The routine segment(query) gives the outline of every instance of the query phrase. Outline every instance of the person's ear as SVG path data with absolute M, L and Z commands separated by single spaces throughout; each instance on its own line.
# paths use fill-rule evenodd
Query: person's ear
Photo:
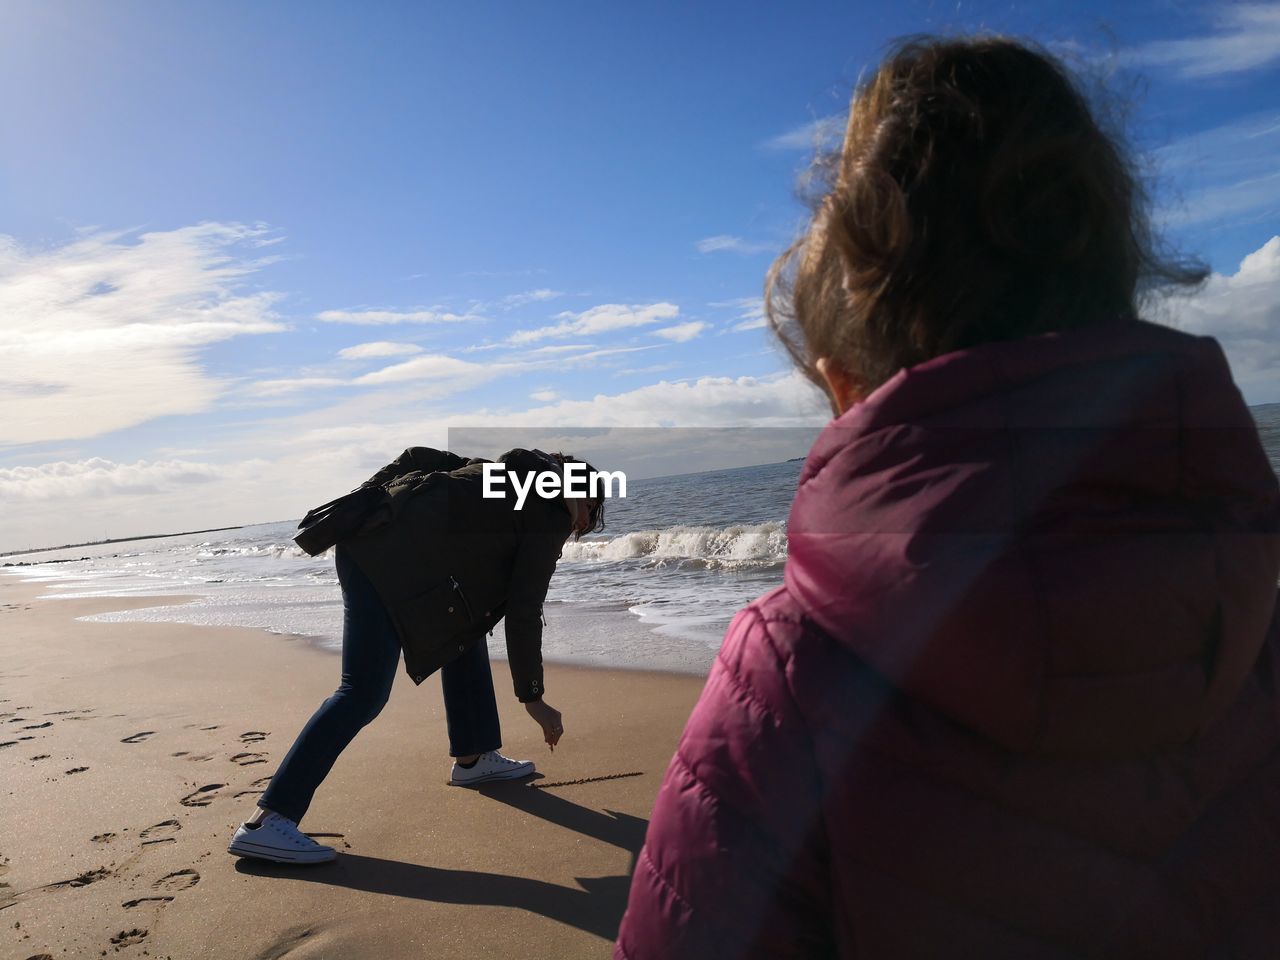
M 815 367 L 827 385 L 827 392 L 830 399 L 836 416 L 841 415 L 856 403 L 862 400 L 863 396 L 854 379 L 833 358 L 821 357 L 816 360 Z

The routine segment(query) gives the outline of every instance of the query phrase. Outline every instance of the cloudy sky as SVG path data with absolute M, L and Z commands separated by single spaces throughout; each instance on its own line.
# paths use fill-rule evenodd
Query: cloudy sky
M 1038 3 L 682 3 L 608 4 L 308 3 L 10 0 L 0 7 L 0 109 L 6 121 L 0 176 L 0 549 L 287 518 L 352 487 L 409 444 L 445 444 L 449 427 L 549 427 L 572 440 L 572 427 L 769 425 L 796 443 L 823 422 L 823 406 L 765 337 L 759 299 L 764 270 L 802 223 L 792 187 L 816 138 L 837 127 L 853 84 L 895 37 L 925 31 L 995 30 L 1039 38 L 1130 100 L 1132 136 L 1152 167 L 1158 219 L 1177 247 L 1206 259 L 1216 273 L 1197 297 L 1167 305 L 1166 320 L 1223 339 L 1249 402 L 1280 402 L 1280 115 L 1280 3 Z

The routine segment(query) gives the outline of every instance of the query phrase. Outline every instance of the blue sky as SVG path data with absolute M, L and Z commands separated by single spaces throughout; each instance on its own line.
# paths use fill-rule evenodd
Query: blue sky
M 860 72 L 872 69 L 890 40 L 910 33 L 991 30 L 1038 38 L 1132 102 L 1131 134 L 1154 170 L 1158 218 L 1177 247 L 1205 258 L 1217 274 L 1198 297 L 1165 306 L 1168 322 L 1221 336 L 1250 402 L 1280 401 L 1280 239 L 1280 3 L 639 4 L 243 3 L 10 1 L 0 7 L 0 101 L 7 133 L 0 159 L 0 431 L 0 550 L 101 536 L 285 518 L 352 486 L 408 444 L 444 444 L 448 425 L 569 428 L 732 425 L 821 426 L 824 409 L 760 329 L 758 301 L 765 269 L 803 223 L 792 189 L 818 130 L 838 122 Z

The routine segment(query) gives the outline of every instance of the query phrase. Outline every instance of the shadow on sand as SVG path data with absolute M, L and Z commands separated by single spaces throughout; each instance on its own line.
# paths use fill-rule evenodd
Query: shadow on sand
M 258 876 L 280 876 L 368 892 L 445 903 L 506 906 L 537 913 L 608 940 L 615 937 L 626 904 L 632 871 L 647 828 L 647 820 L 621 813 L 596 810 L 576 804 L 546 790 L 533 789 L 521 782 L 475 787 L 477 793 L 590 838 L 628 851 L 632 856 L 627 875 L 577 879 L 580 890 L 538 880 L 500 874 L 444 869 L 344 852 L 334 863 L 321 867 L 293 867 L 243 859 L 236 863 L 237 872 Z

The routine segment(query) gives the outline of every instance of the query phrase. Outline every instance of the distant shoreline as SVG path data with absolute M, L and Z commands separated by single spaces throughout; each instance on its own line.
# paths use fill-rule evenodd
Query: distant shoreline
M 139 535 L 125 537 L 101 539 L 101 540 L 19 550 L 0 551 L 0 557 L 5 557 L 55 551 L 80 547 L 95 546 L 143 540 L 168 538 L 180 536 L 240 529 L 254 524 L 241 524 L 228 526 L 170 533 Z

